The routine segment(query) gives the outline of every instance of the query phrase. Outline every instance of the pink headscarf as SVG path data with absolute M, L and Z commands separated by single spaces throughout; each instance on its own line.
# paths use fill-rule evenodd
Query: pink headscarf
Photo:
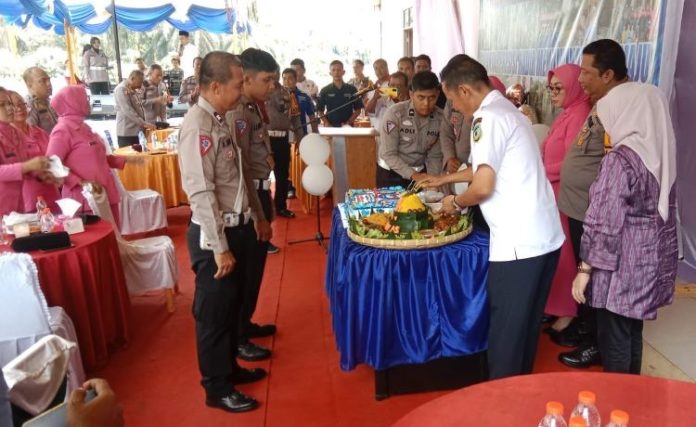
M 495 76 L 489 75 L 489 80 L 493 88 L 494 89 L 498 90 L 501 94 L 505 95 L 506 90 L 505 86 L 499 78 Z
M 71 85 L 63 88 L 51 99 L 51 106 L 57 113 L 59 117 L 59 121 L 63 120 L 79 126 L 90 113 L 90 106 L 85 87 L 81 85 Z
M 576 139 L 591 109 L 589 98 L 584 92 L 579 83 L 580 67 L 574 64 L 564 64 L 550 71 L 547 78 L 550 85 L 551 78 L 555 76 L 562 82 L 565 92 L 565 96 L 562 106 L 563 112 L 558 115 L 554 121 L 544 142 L 543 151 L 543 157 L 547 175 L 552 184 L 560 180 L 560 170 L 563 160 L 568 149 Z

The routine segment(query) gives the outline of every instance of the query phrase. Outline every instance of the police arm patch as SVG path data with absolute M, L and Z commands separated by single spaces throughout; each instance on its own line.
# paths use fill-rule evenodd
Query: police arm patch
M 389 135 L 396 127 L 396 123 L 392 121 L 387 121 L 385 125 L 385 129 Z
M 239 135 L 244 135 L 248 129 L 248 124 L 246 120 L 242 119 L 237 119 L 235 122 L 235 126 L 237 131 Z
M 212 148 L 213 144 L 211 137 L 207 135 L 200 135 L 199 138 L 199 144 L 200 152 L 201 156 L 205 156 L 210 150 Z
M 481 129 L 482 118 L 480 117 L 475 119 L 472 125 L 472 138 L 475 143 L 479 142 L 482 136 L 482 127 Z

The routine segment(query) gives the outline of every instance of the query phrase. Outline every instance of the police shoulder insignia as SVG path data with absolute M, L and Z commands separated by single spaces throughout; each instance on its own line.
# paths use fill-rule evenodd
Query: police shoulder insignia
M 210 136 L 206 135 L 200 135 L 199 138 L 199 144 L 200 152 L 201 156 L 205 156 L 210 150 L 213 146 L 212 138 Z
M 389 135 L 396 127 L 396 123 L 392 121 L 387 121 L 385 127 L 385 129 Z
M 482 131 L 481 127 L 482 119 L 480 116 L 473 121 L 472 128 L 472 138 L 475 143 L 479 142 L 482 136 Z
M 235 122 L 235 126 L 237 131 L 239 135 L 244 135 L 248 129 L 248 124 L 246 120 L 242 119 L 237 119 Z

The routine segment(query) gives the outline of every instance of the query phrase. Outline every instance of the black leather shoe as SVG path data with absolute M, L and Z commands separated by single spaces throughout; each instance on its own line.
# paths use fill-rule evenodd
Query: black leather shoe
M 271 336 L 275 334 L 277 330 L 276 326 L 273 324 L 260 325 L 258 324 L 252 323 L 247 327 L 247 331 L 246 335 L 251 338 L 258 338 Z
M 565 347 L 574 348 L 578 347 L 581 343 L 581 339 L 575 328 L 571 325 L 560 331 L 555 330 L 551 327 L 549 327 L 544 330 L 550 337 L 552 341 L 558 345 Z
M 277 215 L 282 217 L 290 219 L 295 218 L 295 213 L 287 209 L 277 210 Z
M 232 379 L 232 383 L 236 385 L 241 384 L 245 384 L 255 382 L 260 380 L 266 377 L 267 373 L 264 369 L 260 368 L 248 369 L 240 367 L 236 375 Z
M 258 401 L 235 390 L 230 394 L 226 396 L 217 398 L 209 397 L 206 398 L 206 405 L 212 407 L 218 408 L 230 412 L 236 413 L 250 411 L 258 407 Z
M 265 348 L 259 346 L 251 342 L 246 343 L 238 345 L 238 358 L 247 361 L 258 361 L 265 360 L 271 357 L 271 351 Z
M 560 353 L 558 357 L 560 362 L 570 367 L 577 368 L 587 368 L 594 365 L 601 365 L 601 357 L 599 349 L 596 345 L 584 345 L 571 352 Z

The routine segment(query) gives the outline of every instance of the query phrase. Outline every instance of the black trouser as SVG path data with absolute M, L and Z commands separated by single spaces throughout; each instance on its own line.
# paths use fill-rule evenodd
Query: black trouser
M 274 199 L 276 211 L 287 210 L 287 204 L 288 184 L 290 161 L 290 145 L 288 135 L 281 137 L 270 137 L 275 166 L 274 168 L 275 182 L 275 199 Z
M 376 174 L 376 183 L 378 188 L 396 186 L 401 186 L 405 188 L 408 188 L 412 181 L 409 179 L 405 179 L 400 175 L 394 171 L 385 169 L 378 164 Z
M 248 332 L 257 304 L 264 272 L 268 248 L 268 242 L 256 240 L 253 250 L 253 255 L 250 264 L 248 281 L 245 284 L 244 293 L 242 299 L 242 306 L 240 311 L 239 334 L 239 343 L 245 343 L 249 340 Z M 266 220 L 271 221 L 272 216 L 271 195 L 269 190 L 256 190 L 263 209 Z
M 109 82 L 94 82 L 89 84 L 90 91 L 92 95 L 108 95 L 110 92 L 110 86 Z
M 231 393 L 234 389 L 231 379 L 237 372 L 239 368 L 236 360 L 238 340 L 238 326 L 242 298 L 248 278 L 252 255 L 257 241 L 253 224 L 224 229 L 229 249 L 235 257 L 236 263 L 232 272 L 220 279 L 213 279 L 217 269 L 213 251 L 200 249 L 200 226 L 190 223 L 187 235 L 187 241 L 192 267 L 195 274 L 195 291 L 192 311 L 196 322 L 196 337 L 199 368 L 202 376 L 201 383 L 209 397 L 220 397 Z
M 578 307 L 578 320 L 585 323 L 587 335 L 583 335 L 583 344 L 592 345 L 597 345 L 597 310 L 592 307 L 588 304 L 580 304 Z M 580 249 L 582 236 L 584 232 L 583 226 L 583 222 L 572 218 L 568 217 L 569 231 L 570 237 L 574 252 L 576 261 L 579 265 L 581 261 L 580 256 Z
M 531 373 L 533 368 L 540 331 L 539 327 L 552 280 L 557 266 L 560 249 L 544 255 L 520 260 L 501 262 L 490 262 L 487 287 L 490 312 L 490 321 L 488 339 L 488 355 L 489 373 L 491 379 Z
M 117 136 L 117 142 L 119 147 L 129 147 L 135 144 L 139 144 L 140 142 L 138 136 Z
M 642 336 L 643 326 L 643 320 L 633 319 L 611 312 L 605 309 L 595 309 L 597 317 L 598 335 L 597 335 L 603 366 L 605 372 L 640 374 L 641 370 L 643 340 Z

